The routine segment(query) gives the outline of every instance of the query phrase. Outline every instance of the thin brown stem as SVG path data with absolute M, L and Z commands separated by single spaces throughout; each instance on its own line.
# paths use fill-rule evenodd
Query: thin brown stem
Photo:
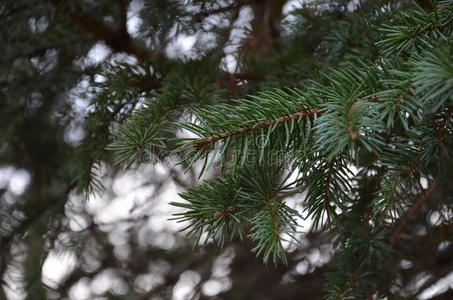
M 277 124 L 281 124 L 292 120 L 296 120 L 304 117 L 308 117 L 313 116 L 320 113 L 315 109 L 309 109 L 307 110 L 301 111 L 285 116 L 274 119 L 262 119 L 255 121 L 253 120 L 245 121 L 244 124 L 248 124 L 257 122 L 261 121 L 262 122 L 253 127 L 242 127 L 238 128 L 231 132 L 217 135 L 209 137 L 201 138 L 195 141 L 195 147 L 197 150 L 209 145 L 218 141 L 239 135 L 258 130 L 272 126 Z

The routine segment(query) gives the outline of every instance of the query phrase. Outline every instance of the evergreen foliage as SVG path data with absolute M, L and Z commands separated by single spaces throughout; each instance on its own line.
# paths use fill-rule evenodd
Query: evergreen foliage
M 451 164 L 453 144 L 451 108 L 453 97 L 452 20 L 452 6 L 447 2 L 440 2 L 431 13 L 419 8 L 397 14 L 390 23 L 380 26 L 381 39 L 377 43 L 380 52 L 373 60 L 354 58 L 343 61 L 337 69 L 326 71 L 319 81 L 307 83 L 301 90 L 271 90 L 226 104 L 191 110 L 196 121 L 178 125 L 198 137 L 176 139 L 182 146 L 174 151 L 183 153 L 181 163 L 190 165 L 199 160 L 205 160 L 202 173 L 217 154 L 232 172 L 206 182 L 181 195 L 187 202 L 172 204 L 187 209 L 176 218 L 192 222 L 188 227 L 199 236 L 206 232 L 206 238 L 219 239 L 222 245 L 227 237 L 248 235 L 256 243 L 255 252 L 263 255 L 264 262 L 285 258 L 285 251 L 281 244 L 282 234 L 297 230 L 296 211 L 290 209 L 278 195 L 285 192 L 286 185 L 282 183 L 282 171 L 276 173 L 275 166 L 282 163 L 271 153 L 284 151 L 287 160 L 291 162 L 290 171 L 301 172 L 293 187 L 306 194 L 305 209 L 308 218 L 313 218 L 316 226 L 329 229 L 338 236 L 337 248 L 338 252 L 334 262 L 338 273 L 331 275 L 329 299 L 363 299 L 376 292 L 380 294 L 378 282 L 385 273 L 385 260 L 392 260 L 391 227 L 399 222 L 408 206 L 409 195 L 423 195 L 428 192 L 420 184 L 421 178 L 425 178 L 430 186 L 434 185 L 440 170 Z M 141 126 L 133 126 L 129 132 L 140 131 Z M 243 169 L 252 171 L 243 173 Z
M 2 106 L 0 110 L 0 164 L 29 171 L 31 179 L 26 191 L 17 195 L 0 185 L 0 283 L 5 287 L 13 281 L 23 285 L 29 299 L 69 298 L 71 287 L 106 270 L 113 270 L 127 287 L 123 294 L 109 291 L 102 295 L 114 299 L 170 298 L 173 288 L 186 270 L 197 269 L 202 274 L 192 298 L 204 299 L 200 287 L 214 272 L 214 256 L 221 247 L 245 247 L 265 263 L 253 268 L 276 271 L 270 285 L 289 290 L 287 295 L 254 288 L 253 299 L 294 299 L 289 282 L 312 276 L 316 282 L 304 295 L 308 299 L 418 299 L 423 292 L 452 272 L 451 249 L 453 210 L 453 1 L 360 0 L 306 1 L 284 15 L 289 1 L 143 0 L 94 1 L 40 0 L 33 4 L 27 0 L 17 0 L 0 3 L 0 55 Z M 151 165 L 166 168 L 169 179 L 186 190 L 169 203 L 179 211 L 170 219 L 185 226 L 174 250 L 149 248 L 141 244 L 150 206 L 142 205 L 139 217 L 125 220 L 131 233 L 128 259 L 121 260 L 109 235 L 92 215 L 82 208 L 71 208 L 79 195 L 105 197 L 112 195 L 105 183 L 123 171 Z M 44 287 L 41 277 L 44 259 L 59 249 L 72 250 L 78 264 L 57 288 Z M 150 259 L 170 265 L 161 285 L 143 292 L 136 287 L 136 278 L 150 271 L 143 267 Z M 319 265 L 298 276 L 295 266 L 324 244 L 332 247 L 335 255 L 325 254 L 328 267 Z M 425 259 L 428 249 L 443 264 L 421 263 L 409 271 L 399 265 L 404 261 Z M 233 286 L 221 299 L 245 299 L 237 294 L 245 275 L 232 272 Z M 178 54 L 174 45 L 179 37 L 195 37 L 190 53 Z M 102 62 L 88 61 L 90 49 L 101 46 L 110 51 Z M 79 233 L 70 228 L 71 215 L 90 220 Z M 202 259 L 188 255 L 186 238 L 192 247 L 204 242 Z M 129 10 L 134 4 L 139 21 L 133 34 L 128 26 Z M 412 241 L 426 236 L 423 231 L 430 230 L 420 252 Z M 80 127 L 83 136 L 71 140 L 67 132 Z M 152 177 L 148 183 L 159 193 L 163 183 Z M 235 248 L 238 264 L 252 259 Z M 79 113 L 80 98 L 84 100 L 84 113 Z M 233 56 L 236 66 L 225 64 Z M 7 299 L 6 293 L 0 290 L 0 299 Z M 219 247 L 209 251 L 211 241 Z M 24 275 L 12 276 L 12 269 Z M 276 282 L 287 282 L 284 288 Z

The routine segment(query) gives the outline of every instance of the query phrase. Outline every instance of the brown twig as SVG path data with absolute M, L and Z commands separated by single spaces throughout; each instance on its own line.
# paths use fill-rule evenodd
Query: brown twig
M 232 132 L 217 135 L 198 139 L 194 143 L 195 148 L 198 150 L 206 146 L 215 142 L 242 134 L 272 126 L 272 125 L 284 123 L 292 120 L 296 120 L 303 117 L 308 117 L 313 116 L 320 113 L 315 109 L 309 109 L 307 110 L 301 111 L 285 116 L 274 119 L 261 119 L 262 123 L 259 124 L 253 127 L 241 127 L 236 129 Z M 244 121 L 244 125 L 256 122 L 254 120 Z

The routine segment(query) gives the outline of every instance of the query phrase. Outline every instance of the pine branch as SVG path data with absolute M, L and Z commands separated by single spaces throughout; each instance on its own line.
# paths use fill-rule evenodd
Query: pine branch
M 319 111 L 315 109 L 310 109 L 306 110 L 302 110 L 289 115 L 270 120 L 268 119 L 249 120 L 242 123 L 247 124 L 254 124 L 259 123 L 255 126 L 251 127 L 241 127 L 236 129 L 231 132 L 214 136 L 199 139 L 194 141 L 195 148 L 198 150 L 211 144 L 221 140 L 233 137 L 239 135 L 248 133 L 253 131 L 258 130 L 272 126 L 281 124 L 289 121 L 296 120 L 303 117 L 311 117 L 319 114 Z
M 189 234 L 196 234 L 200 240 L 202 233 L 207 233 L 206 240 L 212 240 L 222 246 L 226 240 L 238 235 L 241 240 L 246 236 L 250 237 L 256 244 L 253 250 L 258 256 L 262 254 L 265 263 L 272 259 L 275 264 L 279 258 L 285 261 L 285 253 L 281 242 L 287 235 L 291 241 L 295 239 L 292 234 L 298 228 L 297 221 L 300 216 L 296 210 L 290 208 L 283 202 L 283 198 L 295 192 L 287 189 L 292 184 L 287 183 L 288 176 L 281 176 L 282 166 L 269 162 L 263 163 L 257 162 L 208 181 L 194 188 L 189 188 L 188 192 L 179 195 L 187 202 L 173 202 L 169 204 L 187 209 L 183 212 L 175 214 L 174 220 L 191 222 L 184 230 L 189 230 Z M 236 186 L 236 189 L 231 189 L 230 186 Z
M 396 55 L 413 50 L 418 50 L 423 48 L 430 44 L 430 36 L 441 36 L 442 34 L 440 30 L 449 26 L 452 22 L 452 13 L 451 9 L 453 5 L 449 4 L 437 8 L 430 12 L 428 12 L 422 9 L 414 10 L 409 13 L 404 12 L 397 15 L 393 24 L 389 25 L 385 25 L 380 29 L 386 37 L 377 43 L 382 48 L 382 53 L 388 56 L 396 54 Z

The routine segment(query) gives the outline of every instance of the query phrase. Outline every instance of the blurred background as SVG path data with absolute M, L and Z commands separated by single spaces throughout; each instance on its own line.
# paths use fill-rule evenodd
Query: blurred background
M 150 163 L 146 156 L 128 168 L 114 165 L 112 154 L 105 148 L 113 139 L 111 132 L 133 111 L 150 101 L 159 101 L 177 111 L 175 121 L 191 118 L 186 112 L 190 108 L 222 103 L 276 87 L 302 87 L 311 79 L 351 58 L 374 60 L 377 56 L 375 27 L 389 20 L 395 12 L 414 5 L 413 1 L 375 0 L 304 1 L 300 0 L 131 0 L 99 1 L 85 0 L 3 0 L 0 4 L 0 299 L 185 299 L 323 299 L 325 279 L 334 251 L 335 236 L 312 228 L 310 220 L 301 220 L 302 232 L 298 235 L 299 245 L 287 244 L 288 265 L 265 265 L 251 251 L 251 242 L 233 240 L 222 248 L 212 244 L 194 247 L 196 238 L 179 231 L 186 225 L 168 219 L 179 209 L 167 204 L 180 199 L 178 193 L 220 172 L 220 167 L 214 167 L 199 180 L 197 164 L 185 171 L 185 166 L 175 165 L 179 158 L 164 154 L 158 163 Z M 411 231 L 397 243 L 401 250 L 397 277 L 391 289 L 395 299 L 453 299 L 453 265 L 450 215 L 428 206 L 429 215 L 411 220 Z M 303 210 L 303 193 L 287 200 L 293 208 Z M 169 138 L 185 135 L 176 129 L 167 133 Z M 429 7 L 429 1 L 417 1 L 418 5 Z

